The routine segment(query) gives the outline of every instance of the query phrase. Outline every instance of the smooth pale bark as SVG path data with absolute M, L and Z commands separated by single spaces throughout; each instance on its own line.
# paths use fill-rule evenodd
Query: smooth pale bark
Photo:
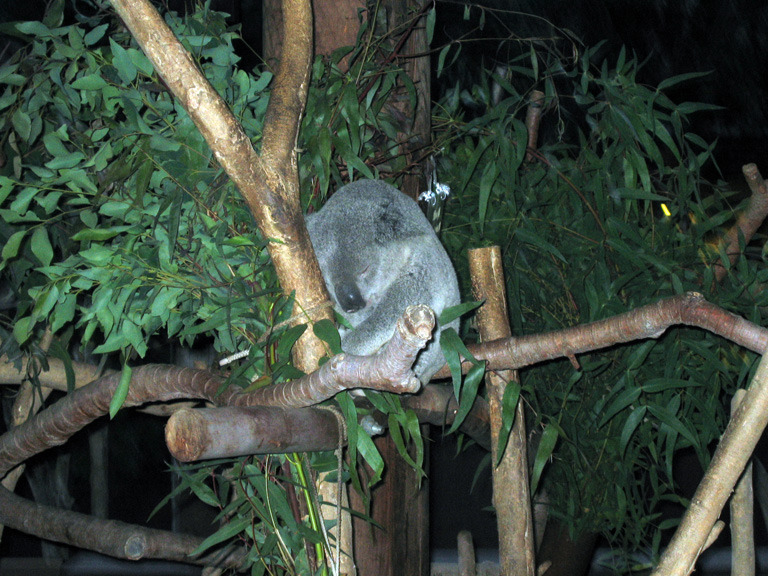
M 536 573 L 534 533 L 527 459 L 527 446 L 524 408 L 522 399 L 518 400 L 514 424 L 505 447 L 499 441 L 502 424 L 502 400 L 508 382 L 517 380 L 517 373 L 513 371 L 499 371 L 487 373 L 486 382 L 490 412 L 493 484 L 493 501 L 498 523 L 500 568 L 502 576 L 532 576 Z M 477 315 L 478 330 L 483 341 L 511 337 L 511 330 L 509 324 L 501 250 L 498 246 L 469 250 L 469 264 L 474 299 L 485 300 Z

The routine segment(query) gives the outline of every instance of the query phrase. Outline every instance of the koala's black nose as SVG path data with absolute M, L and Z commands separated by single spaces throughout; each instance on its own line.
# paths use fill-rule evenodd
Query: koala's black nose
M 362 309 L 367 305 L 357 286 L 354 282 L 340 282 L 335 287 L 335 291 L 336 299 L 343 310 L 348 313 L 353 313 Z

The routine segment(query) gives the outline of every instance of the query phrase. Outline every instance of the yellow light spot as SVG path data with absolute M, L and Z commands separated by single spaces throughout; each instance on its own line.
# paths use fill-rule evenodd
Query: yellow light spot
M 662 203 L 661 206 L 663 212 L 666 217 L 670 217 L 671 215 L 671 213 L 669 209 L 665 203 Z

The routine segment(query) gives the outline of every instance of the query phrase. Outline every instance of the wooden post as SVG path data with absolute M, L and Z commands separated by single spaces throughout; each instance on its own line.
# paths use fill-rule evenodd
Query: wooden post
M 499 436 L 502 418 L 502 400 L 507 382 L 517 381 L 517 373 L 513 371 L 490 372 L 486 379 L 490 411 L 492 452 L 493 465 L 493 500 L 497 517 L 499 538 L 500 567 L 502 576 L 535 576 L 534 540 L 527 460 L 526 433 L 523 403 L 518 401 L 514 425 L 506 446 L 499 446 Z M 478 328 L 483 342 L 511 336 L 508 317 L 501 251 L 498 246 L 469 250 L 469 265 L 474 297 L 478 300 L 486 300 L 477 315 Z
M 423 478 L 420 484 L 418 476 L 401 458 L 390 436 L 383 436 L 375 439 L 375 443 L 386 464 L 386 468 L 382 480 L 372 491 L 370 516 L 378 527 L 359 517 L 353 517 L 354 551 L 358 572 L 362 576 L 397 576 L 404 575 L 429 576 L 429 558 L 428 519 L 429 513 L 428 480 Z M 361 496 L 350 490 L 350 499 L 353 510 L 364 511 Z M 425 443 L 425 461 L 428 460 L 428 443 Z M 422 435 L 426 432 L 422 426 Z

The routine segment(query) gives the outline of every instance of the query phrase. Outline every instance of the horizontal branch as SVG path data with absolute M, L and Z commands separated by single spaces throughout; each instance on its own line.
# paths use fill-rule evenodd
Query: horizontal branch
M 246 549 L 227 550 L 196 557 L 190 555 L 203 542 L 203 538 L 142 527 L 112 520 L 104 520 L 80 513 L 62 510 L 32 502 L 16 495 L 0 486 L 0 519 L 4 525 L 31 535 L 116 557 L 132 560 L 156 558 L 226 568 L 238 568 L 242 565 Z
M 358 356 L 343 354 L 336 355 L 314 372 L 296 380 L 262 388 L 236 401 L 236 405 L 253 405 L 291 407 L 311 406 L 331 398 L 341 391 L 357 388 L 363 388 L 400 394 L 417 392 L 422 385 L 411 369 L 418 354 L 431 338 L 435 323 L 434 312 L 426 305 L 408 306 L 403 316 L 399 318 L 392 339 L 378 352 L 370 356 Z
M 478 359 L 486 361 L 489 369 L 517 369 L 558 358 L 569 358 L 576 364 L 576 355 L 606 348 L 618 344 L 659 337 L 671 326 L 684 325 L 702 328 L 761 355 L 768 345 L 768 330 L 710 303 L 699 293 L 689 292 L 682 295 L 667 298 L 622 314 L 587 324 L 545 333 L 497 340 L 468 346 L 469 351 Z M 450 378 L 450 371 L 444 366 L 434 378 Z M 466 372 L 472 364 L 465 360 L 462 369 Z
M 337 416 L 329 410 L 314 408 L 285 409 L 281 408 L 255 406 L 251 407 L 226 407 L 195 409 L 183 409 L 173 414 L 167 422 L 165 431 L 166 443 L 172 455 L 181 462 L 188 462 L 206 459 L 234 457 L 257 454 L 273 454 L 293 452 L 309 452 L 333 450 L 338 447 L 340 430 Z
M 166 426 L 166 443 L 172 455 L 182 462 L 257 454 L 269 454 L 333 450 L 338 447 L 340 430 L 337 418 L 331 411 L 311 407 L 290 409 L 260 406 L 184 409 L 177 411 L 170 417 Z M 441 385 L 428 385 L 417 396 L 408 396 L 403 399 L 403 406 L 414 411 L 419 422 L 442 426 L 451 426 L 458 411 L 458 403 L 450 387 Z M 490 449 L 488 404 L 484 398 L 478 397 L 459 429 L 475 440 L 480 446 Z M 379 421 L 383 428 L 387 426 L 386 417 Z
M 459 405 L 453 393 L 452 387 L 435 384 L 431 384 L 424 387 L 420 393 L 412 396 L 407 396 L 402 399 L 402 404 L 404 408 L 413 410 L 420 422 L 440 426 L 451 426 L 458 411 Z M 460 426 L 459 430 L 466 434 L 486 450 L 490 450 L 491 445 L 489 424 L 490 420 L 488 401 L 481 396 L 477 396 L 472 407 Z

